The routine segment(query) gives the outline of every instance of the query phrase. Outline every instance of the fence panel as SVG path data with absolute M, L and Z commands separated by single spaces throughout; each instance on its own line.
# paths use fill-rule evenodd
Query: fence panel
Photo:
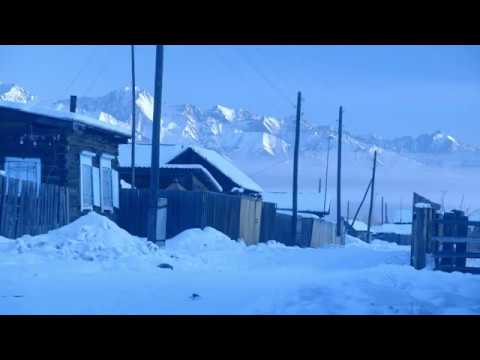
M 276 204 L 273 203 L 263 202 L 262 209 L 261 221 L 260 234 L 260 242 L 266 242 L 271 240 L 275 240 L 275 230 L 276 208 Z
M 17 238 L 27 234 L 32 235 L 37 235 L 55 229 L 68 223 L 69 219 L 68 214 L 68 189 L 59 186 L 48 184 L 41 184 L 40 189 L 37 189 L 37 185 L 31 182 L 0 176 L 0 235 L 9 238 Z
M 260 230 L 261 204 L 257 204 L 259 201 L 239 196 L 214 193 L 210 192 L 182 191 L 171 191 L 159 190 L 159 197 L 166 198 L 168 202 L 167 215 L 167 237 L 170 238 L 187 229 L 196 228 L 212 227 L 222 232 L 231 238 L 237 240 L 242 235 L 241 230 L 242 225 L 247 221 L 253 224 L 258 223 L 251 231 L 253 235 L 248 238 L 250 242 L 258 242 Z M 120 189 L 120 211 L 118 221 L 119 226 L 137 236 L 145 237 L 147 233 L 147 227 L 149 196 L 149 189 Z M 253 202 L 251 211 L 246 211 L 243 216 L 253 219 L 242 220 L 241 207 L 242 200 L 249 205 Z

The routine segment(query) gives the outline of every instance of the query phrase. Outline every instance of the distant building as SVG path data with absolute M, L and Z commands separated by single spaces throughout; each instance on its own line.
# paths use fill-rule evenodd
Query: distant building
M 0 102 L 0 171 L 8 177 L 30 181 L 37 184 L 48 183 L 63 186 L 69 188 L 69 212 L 71 221 L 92 210 L 115 219 L 119 201 L 119 178 L 117 170 L 118 145 L 127 143 L 130 136 L 127 130 L 118 128 L 89 117 L 72 112 L 63 112 L 45 109 L 30 105 Z
M 262 193 L 263 189 L 249 177 L 234 165 L 231 161 L 214 151 L 196 146 L 168 145 L 160 145 L 160 189 L 168 189 L 180 185 L 187 191 L 207 191 L 258 196 Z M 148 188 L 150 184 L 151 145 L 137 144 L 136 148 L 135 173 L 135 183 L 137 188 Z M 119 156 L 119 171 L 121 179 L 131 185 L 131 144 L 120 145 Z

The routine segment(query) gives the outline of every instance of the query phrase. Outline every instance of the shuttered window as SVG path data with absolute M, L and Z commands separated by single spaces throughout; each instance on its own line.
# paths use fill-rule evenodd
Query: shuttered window
M 102 197 L 103 207 L 106 209 L 112 209 L 113 207 L 112 185 L 112 172 L 110 168 L 102 167 L 102 190 L 103 188 Z
M 112 176 L 113 200 L 113 205 L 115 208 L 119 208 L 119 179 L 118 172 L 114 170 L 112 170 Z
M 113 184 L 111 162 L 113 157 L 109 155 L 102 155 L 100 162 L 101 201 L 102 211 L 108 210 L 109 211 L 113 211 Z
M 94 197 L 93 190 L 93 173 L 92 160 L 95 154 L 87 152 L 82 152 L 80 156 L 80 180 L 81 206 L 81 210 L 92 210 L 93 208 Z

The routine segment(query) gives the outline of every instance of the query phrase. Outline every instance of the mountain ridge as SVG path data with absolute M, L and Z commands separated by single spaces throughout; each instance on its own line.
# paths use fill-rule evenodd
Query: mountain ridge
M 233 108 L 218 104 L 205 110 L 191 104 L 162 106 L 161 141 L 165 143 L 176 143 L 188 145 L 198 145 L 213 149 L 227 155 L 252 155 L 269 158 L 274 157 L 287 159 L 291 156 L 294 138 L 295 117 L 291 116 L 281 118 L 256 114 L 247 110 Z M 468 166 L 476 166 L 480 147 L 462 143 L 450 135 L 440 131 L 414 136 L 404 136 L 391 139 L 387 139 L 373 135 L 358 136 L 344 130 L 344 142 L 354 153 L 372 154 L 374 150 L 392 152 L 428 164 L 438 165 L 444 163 Z M 117 126 L 124 127 L 131 127 L 131 88 L 127 86 L 98 97 L 79 97 L 77 101 L 77 111 Z M 302 119 L 301 140 L 301 151 L 303 156 L 312 157 L 324 156 L 329 140 L 337 139 L 337 130 L 327 126 L 314 124 L 308 119 Z M 136 111 L 138 141 L 148 142 L 152 129 L 153 107 L 153 96 L 146 90 L 136 87 Z M 5 101 L 22 102 L 26 103 L 37 99 L 19 85 L 0 83 L 0 99 Z M 49 105 L 59 111 L 69 111 L 69 99 L 57 101 Z

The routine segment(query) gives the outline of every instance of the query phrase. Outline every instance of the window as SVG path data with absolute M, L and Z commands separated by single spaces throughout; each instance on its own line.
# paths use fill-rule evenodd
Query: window
M 100 160 L 100 174 L 101 192 L 101 205 L 102 211 L 113 211 L 113 183 L 111 162 L 114 156 L 103 154 Z
M 95 154 L 85 151 L 80 154 L 80 184 L 81 210 L 92 210 L 94 201 L 93 170 L 92 161 Z
M 28 181 L 33 182 L 37 184 L 37 187 L 41 182 L 41 160 L 37 158 L 25 158 L 5 157 L 5 175 L 8 177 Z

